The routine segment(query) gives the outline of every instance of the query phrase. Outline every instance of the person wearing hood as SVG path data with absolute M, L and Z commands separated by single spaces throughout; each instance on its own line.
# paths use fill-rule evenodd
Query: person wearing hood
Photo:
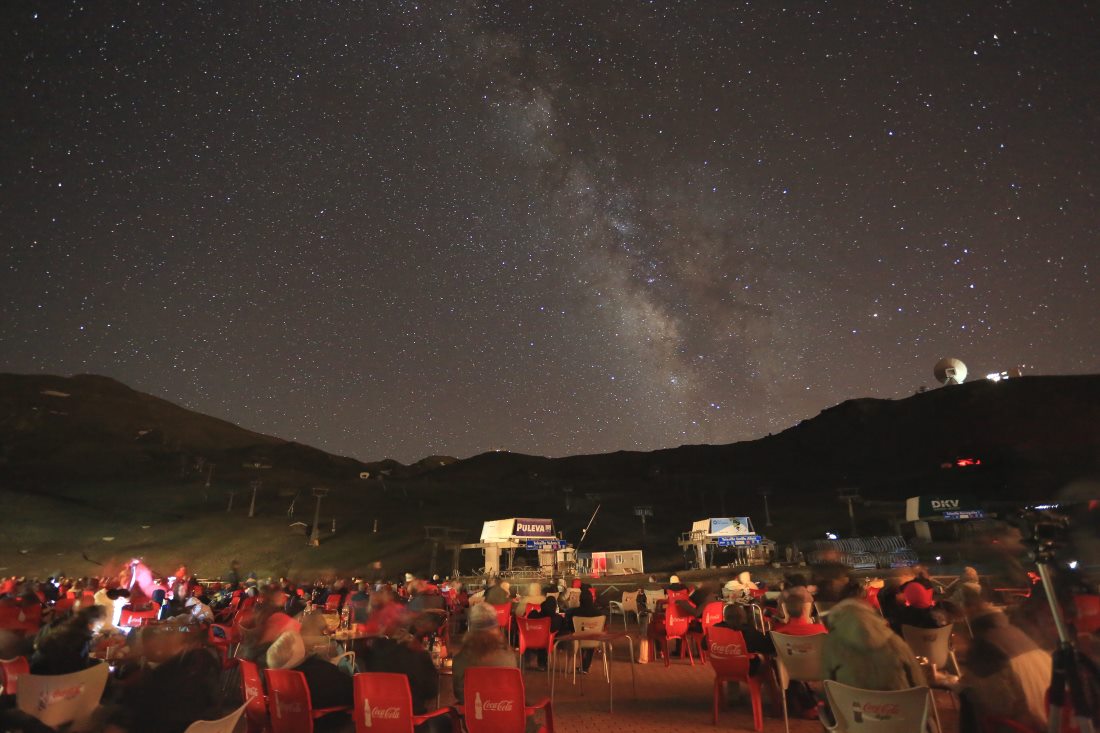
M 685 593 L 685 597 L 689 590 L 687 586 L 682 583 L 678 575 L 672 575 L 669 579 L 669 584 L 666 588 L 666 596 L 670 596 L 674 593 Z
M 185 603 L 185 607 L 191 617 L 200 622 L 214 623 L 214 614 L 210 606 L 203 602 L 199 596 L 190 596 Z
M 954 606 L 962 607 L 966 605 L 968 597 L 983 594 L 978 573 L 975 568 L 967 566 L 956 580 L 945 590 L 945 594 L 949 592 L 948 599 Z
M 553 597 L 545 597 L 537 608 L 526 617 L 533 620 L 544 619 L 550 619 L 550 634 L 560 634 L 564 626 L 564 620 L 557 610 L 557 600 Z M 546 649 L 533 650 L 536 656 L 536 663 L 540 670 L 545 670 L 548 662 L 548 653 Z M 528 654 L 533 653 L 529 650 Z
M 826 617 L 828 633 L 823 650 L 823 663 L 825 677 L 857 688 L 888 691 L 906 689 L 925 684 L 926 680 L 913 652 L 906 642 L 892 631 L 887 621 L 867 603 L 858 599 L 848 599 L 838 603 Z
M 94 639 L 103 627 L 107 616 L 107 611 L 103 606 L 91 605 L 82 609 L 69 618 L 43 630 L 37 642 L 35 651 L 30 661 L 30 670 L 33 675 L 62 675 L 82 670 L 96 663 L 90 656 Z
M 313 655 L 307 654 L 303 638 L 297 631 L 289 630 L 283 633 L 268 647 L 264 659 L 268 669 L 289 669 L 302 672 L 310 692 L 311 702 L 314 709 L 351 706 L 354 698 L 352 677 L 342 671 L 334 665 Z M 338 730 L 347 722 L 347 713 L 337 712 L 325 716 L 317 720 L 317 730 Z
M 1050 685 L 1052 666 L 1051 655 L 1036 645 L 1028 635 L 1010 623 L 1006 615 L 982 599 L 980 589 L 963 589 L 961 596 L 973 635 L 973 640 L 966 658 L 960 683 L 960 732 L 975 733 L 989 729 L 982 723 L 990 716 L 1005 718 L 1034 730 L 1045 730 L 1047 726 L 1046 693 Z
M 588 584 L 581 584 L 580 602 L 578 606 L 567 611 L 565 615 L 565 627 L 569 632 L 575 629 L 574 618 L 587 618 L 602 617 L 604 613 L 596 606 Z M 588 673 L 596 648 L 583 648 L 581 652 L 582 662 L 582 672 Z
M 752 596 L 751 591 L 759 590 L 758 586 L 751 578 L 750 572 L 746 570 L 741 572 L 733 579 L 727 582 L 724 587 L 724 595 L 731 600 L 738 600 L 740 599 L 751 600 Z
M 890 623 L 895 632 L 900 634 L 904 625 L 919 628 L 933 629 L 943 627 L 949 623 L 950 619 L 947 613 L 935 603 L 932 590 L 918 581 L 914 580 L 903 586 L 901 595 L 905 602 L 904 606 L 899 607 Z
M 408 680 L 415 715 L 422 715 L 428 712 L 430 705 L 438 697 L 439 673 L 433 663 L 431 655 L 424 650 L 419 640 L 411 633 L 407 619 L 393 617 L 388 627 L 383 628 L 384 636 L 374 640 L 362 660 L 363 672 L 404 674 Z
M 490 604 L 481 603 L 471 606 L 468 615 L 468 631 L 462 641 L 461 650 L 453 657 L 452 670 L 453 691 L 456 703 L 464 704 L 464 679 L 466 670 L 472 667 L 508 667 L 515 668 L 519 666 L 517 654 L 507 646 L 500 632 L 495 611 Z
M 486 590 L 484 597 L 486 603 L 497 606 L 506 604 L 511 602 L 510 585 L 509 581 L 503 581 L 495 579 L 493 585 Z
M 522 617 L 526 613 L 529 607 L 536 608 L 541 606 L 546 597 L 543 592 L 541 583 L 533 582 L 528 585 L 526 591 L 526 595 L 518 598 L 514 608 L 514 612 L 517 617 Z

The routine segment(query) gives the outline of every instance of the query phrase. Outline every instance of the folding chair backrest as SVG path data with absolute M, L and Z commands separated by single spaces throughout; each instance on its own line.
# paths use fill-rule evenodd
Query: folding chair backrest
M 18 687 L 18 678 L 23 675 L 29 674 L 29 663 L 26 657 L 19 657 L 8 659 L 0 659 L 0 684 L 3 688 L 3 694 L 8 694 L 13 695 L 17 693 Z
M 466 670 L 464 684 L 465 706 L 465 722 L 468 733 L 514 733 L 525 730 L 526 715 L 524 686 L 521 671 L 516 668 L 473 667 Z
M 519 635 L 522 645 L 526 649 L 549 649 L 550 640 L 551 618 L 530 619 L 521 617 L 516 619 Z
M 664 592 L 660 590 L 645 589 L 644 593 L 646 597 L 646 604 L 648 609 L 652 612 L 656 607 L 657 602 L 665 598 Z
M 591 617 L 586 617 L 574 616 L 572 620 L 575 631 L 579 633 L 594 632 L 603 632 L 605 628 L 607 619 L 603 616 Z M 600 642 L 596 641 L 579 641 L 580 648 L 596 648 L 600 646 Z
M 743 635 L 740 631 L 719 627 L 711 627 L 708 637 L 709 641 L 708 657 L 712 666 L 719 677 L 726 678 L 745 679 L 749 678 L 751 658 L 748 653 Z
M 197 721 L 193 723 L 185 729 L 184 733 L 233 733 L 240 718 L 249 704 L 247 700 L 243 705 L 223 718 L 211 721 Z
M 61 675 L 40 675 L 24 674 L 19 677 L 16 705 L 22 711 L 53 727 L 57 727 L 75 721 L 82 721 L 88 718 L 99 704 L 106 684 L 109 669 L 107 664 L 100 663 L 79 672 Z
M 902 625 L 902 636 L 915 655 L 925 657 L 939 668 L 944 668 L 948 665 L 950 643 L 953 627 L 950 625 L 933 629 L 915 627 L 907 625 Z
M 313 727 L 311 696 L 303 673 L 295 670 L 279 669 L 265 669 L 264 673 L 268 690 L 268 708 L 272 733 L 312 733 Z
M 928 687 L 918 687 L 897 691 L 882 691 L 864 690 L 826 679 L 824 685 L 829 705 L 837 722 L 836 733 L 923 733 L 926 729 L 930 696 Z
M 784 634 L 776 631 L 770 631 L 775 646 L 782 689 L 787 689 L 790 680 L 819 681 L 825 679 L 822 652 L 827 633 L 802 636 Z
M 353 717 L 356 733 L 413 733 L 413 707 L 408 678 L 405 674 L 387 673 L 359 673 L 354 676 L 354 694 Z
M 241 658 L 239 664 L 242 687 L 242 697 L 247 701 L 245 709 L 248 733 L 253 733 L 263 730 L 267 727 L 267 708 L 263 684 L 259 669 L 255 662 Z
M 624 591 L 622 595 L 621 604 L 624 612 L 634 612 L 638 611 L 638 596 L 640 595 L 640 591 L 636 591 L 628 592 Z

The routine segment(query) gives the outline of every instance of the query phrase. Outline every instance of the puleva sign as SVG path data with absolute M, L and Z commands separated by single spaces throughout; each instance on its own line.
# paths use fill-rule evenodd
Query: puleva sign
M 515 518 L 514 535 L 521 537 L 554 537 L 552 520 L 548 519 Z

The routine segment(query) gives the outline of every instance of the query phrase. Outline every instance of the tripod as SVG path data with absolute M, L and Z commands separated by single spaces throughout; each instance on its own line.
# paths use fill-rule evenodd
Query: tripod
M 1055 592 L 1051 570 L 1053 560 L 1051 547 L 1040 545 L 1036 552 L 1036 561 L 1042 585 L 1052 613 L 1059 639 L 1059 646 L 1052 656 L 1052 668 L 1049 703 L 1048 733 L 1061 733 L 1063 710 L 1065 706 L 1067 689 L 1079 733 L 1095 733 L 1090 705 L 1084 683 L 1086 675 L 1094 680 L 1100 679 L 1100 671 L 1092 661 L 1079 652 L 1066 626 L 1059 601 Z

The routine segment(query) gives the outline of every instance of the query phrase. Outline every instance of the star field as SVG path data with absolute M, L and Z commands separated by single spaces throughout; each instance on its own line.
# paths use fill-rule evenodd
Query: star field
M 541 3 L 12 3 L 3 12 L 0 181 L 0 370 L 99 374 L 247 427 L 367 460 L 472 454 L 495 448 L 550 455 L 738 441 L 779 431 L 847 398 L 907 396 L 932 381 L 931 367 L 941 356 L 959 356 L 976 376 L 1018 365 L 1046 374 L 1100 372 L 1100 204 L 1100 49 L 1096 6 L 1015 2 L 973 4 L 556 1 Z

